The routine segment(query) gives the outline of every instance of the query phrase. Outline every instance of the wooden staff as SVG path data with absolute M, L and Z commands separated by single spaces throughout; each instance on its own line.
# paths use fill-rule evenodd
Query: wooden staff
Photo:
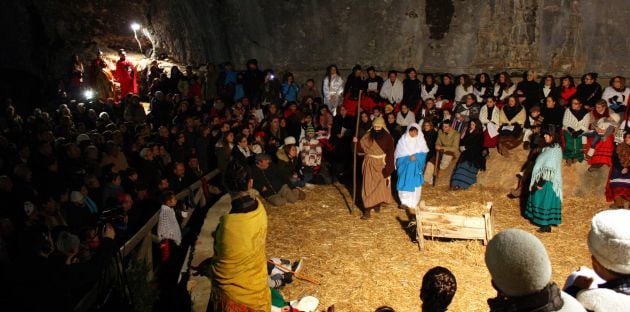
M 436 151 L 436 154 L 434 167 L 433 180 L 432 186 L 435 187 L 437 183 L 437 180 L 439 172 L 439 166 L 441 159 L 441 155 L 442 157 L 443 150 L 438 150 L 440 151 Z
M 314 284 L 319 285 L 321 284 L 317 281 L 311 278 L 296 272 L 295 272 L 288 268 L 280 264 L 268 259 L 267 261 L 277 267 L 281 270 L 287 273 L 292 273 L 296 278 L 313 283 Z
M 352 214 L 354 210 L 356 203 L 356 192 L 357 186 L 356 188 L 357 180 L 357 146 L 359 142 L 353 142 L 353 181 L 352 202 L 351 209 L 350 213 Z M 358 137 L 358 133 L 360 121 L 361 102 L 362 94 L 362 90 L 360 90 L 359 93 L 357 108 L 356 115 L 356 120 L 354 136 L 357 137 L 357 141 L 361 139 Z

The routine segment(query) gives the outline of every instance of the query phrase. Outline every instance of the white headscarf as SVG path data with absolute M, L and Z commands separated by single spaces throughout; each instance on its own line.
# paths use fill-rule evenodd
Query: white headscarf
M 417 153 L 428 153 L 429 149 L 427 145 L 423 134 L 420 126 L 416 123 L 411 123 L 407 128 L 406 132 L 400 139 L 397 144 L 395 151 L 395 159 L 402 157 L 409 156 L 413 155 Z M 416 128 L 418 131 L 418 135 L 412 138 L 408 131 L 412 128 Z

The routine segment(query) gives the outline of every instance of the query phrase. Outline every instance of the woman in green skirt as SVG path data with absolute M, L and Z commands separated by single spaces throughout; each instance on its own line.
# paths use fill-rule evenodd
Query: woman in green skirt
M 559 225 L 561 221 L 562 191 L 562 175 L 561 166 L 563 157 L 562 152 L 557 135 L 557 131 L 554 126 L 550 125 L 543 129 L 544 145 L 542 151 L 536 159 L 532 174 L 530 185 L 530 193 L 524 213 L 525 217 L 539 227 L 539 232 L 551 232 L 551 226 Z

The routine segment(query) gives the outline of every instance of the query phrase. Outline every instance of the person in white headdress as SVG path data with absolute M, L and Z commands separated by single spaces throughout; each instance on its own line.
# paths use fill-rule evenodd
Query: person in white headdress
M 394 155 L 395 159 L 398 179 L 397 184 L 398 193 L 401 203 L 401 208 L 406 209 L 413 209 L 417 206 L 421 196 L 421 189 L 424 182 L 424 169 L 426 161 L 426 157 L 429 150 L 420 127 L 417 123 L 412 123 L 407 127 L 407 131 L 400 139 L 397 144 Z

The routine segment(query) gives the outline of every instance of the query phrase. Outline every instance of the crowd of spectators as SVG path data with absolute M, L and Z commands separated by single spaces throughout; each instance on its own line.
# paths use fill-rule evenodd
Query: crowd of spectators
M 64 89 L 46 105 L 34 107 L 30 116 L 19 116 L 14 105 L 28 105 L 5 99 L 0 116 L 0 189 L 4 202 L 0 210 L 0 261 L 7 277 L 18 297 L 34 293 L 25 289 L 39 283 L 26 279 L 18 283 L 8 272 L 25 272 L 35 267 L 53 286 L 35 292 L 48 300 L 24 300 L 32 304 L 74 304 L 92 278 L 83 279 L 82 269 L 102 266 L 102 254 L 112 255 L 114 244 L 124 242 L 160 208 L 162 195 L 167 191 L 179 192 L 208 172 L 216 168 L 223 172 L 231 159 L 250 165 L 255 188 L 272 205 L 279 206 L 305 199 L 304 188 L 336 181 L 347 182 L 351 171 L 351 141 L 369 130 L 373 119 L 384 116 L 387 131 L 397 140 L 411 123 L 419 123 L 430 150 L 427 167 L 444 169 L 467 148 L 460 141 L 473 122 L 484 135 L 483 146 L 471 156 L 479 171 L 490 165 L 483 161 L 495 146 L 504 157 L 517 146 L 532 150 L 539 142 L 535 137 L 542 125 L 554 125 L 564 136 L 564 156 L 568 165 L 586 159 L 595 171 L 608 164 L 621 175 L 628 174 L 630 153 L 615 147 L 624 143 L 628 116 L 625 112 L 630 96 L 623 77 L 615 76 L 604 89 L 597 82 L 597 73 L 586 73 L 577 87 L 572 76 L 562 76 L 557 87 L 554 76 L 546 75 L 538 83 L 536 73 L 528 70 L 518 84 L 505 72 L 495 75 L 494 84 L 488 74 L 454 76 L 450 74 L 419 74 L 412 67 L 401 73 L 392 69 L 383 80 L 375 68 L 356 66 L 345 80 L 335 65 L 328 66 L 320 90 L 312 78 L 300 86 L 289 71 L 277 76 L 272 69 L 260 70 L 256 59 L 248 60 L 243 71 L 237 71 L 231 63 L 188 66 L 181 72 L 177 66 L 163 68 L 157 60 L 139 71 L 122 50 L 115 66 L 99 55 L 86 67 L 75 55 Z M 626 198 L 625 185 L 616 184 L 611 186 L 609 200 L 620 206 Z M 219 193 L 218 185 L 209 187 L 205 192 Z M 355 134 L 355 120 L 359 117 L 359 132 Z M 442 159 L 438 164 L 435 157 L 441 150 Z M 61 295 L 50 296 L 52 289 Z

